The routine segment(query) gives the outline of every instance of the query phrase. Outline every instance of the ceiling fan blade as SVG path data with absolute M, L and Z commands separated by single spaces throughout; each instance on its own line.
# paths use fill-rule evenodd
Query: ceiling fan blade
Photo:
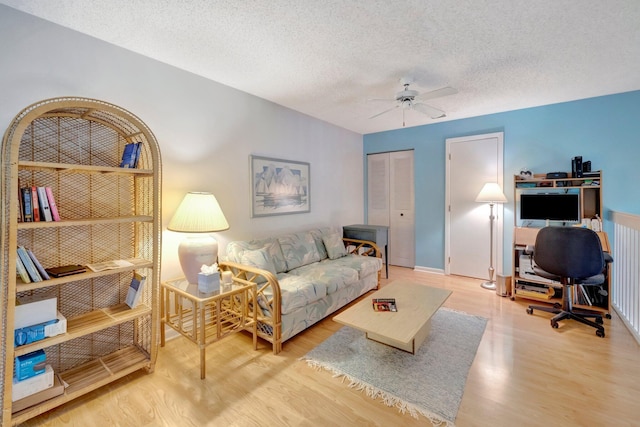
M 394 102 L 397 100 L 395 99 L 387 99 L 373 98 L 370 98 L 366 99 L 366 101 L 367 103 L 372 102 Z
M 446 87 L 424 93 L 415 98 L 425 100 L 432 99 L 440 97 L 452 95 L 458 93 L 457 89 L 450 87 Z
M 385 110 L 370 117 L 368 118 L 371 119 L 372 119 L 386 113 L 391 111 L 399 107 L 399 105 L 397 105 L 389 109 Z
M 436 119 L 446 117 L 445 112 L 429 105 L 421 103 L 415 103 L 412 107 L 413 109 L 429 116 L 433 119 Z

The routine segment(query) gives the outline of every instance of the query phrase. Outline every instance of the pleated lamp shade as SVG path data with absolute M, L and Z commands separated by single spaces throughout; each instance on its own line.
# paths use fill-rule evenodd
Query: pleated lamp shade
M 217 261 L 218 243 L 214 238 L 206 233 L 227 230 L 229 225 L 215 196 L 211 193 L 197 192 L 189 192 L 185 196 L 172 218 L 168 226 L 168 230 L 187 233 L 195 233 L 195 236 L 190 236 L 181 242 L 178 249 L 180 263 L 184 274 L 189 283 L 197 283 L 198 274 L 203 264 L 209 266 Z

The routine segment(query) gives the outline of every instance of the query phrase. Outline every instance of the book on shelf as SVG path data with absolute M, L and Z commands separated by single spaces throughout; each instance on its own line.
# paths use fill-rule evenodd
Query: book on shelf
M 136 147 L 136 151 L 134 163 L 134 168 L 137 168 L 138 166 L 139 161 L 142 147 L 142 142 L 138 142 Z
M 43 280 L 48 280 L 51 278 L 50 277 L 42 265 L 38 260 L 32 250 L 28 249 L 27 248 L 27 252 Z
M 138 273 L 134 273 L 133 277 L 130 284 L 127 294 L 125 302 L 130 308 L 134 308 L 138 303 L 142 294 L 146 281 L 146 277 Z
M 59 213 L 51 187 L 45 187 L 45 191 L 49 204 L 53 221 L 60 221 L 61 219 Z
M 45 269 L 49 275 L 57 278 L 86 272 L 86 268 L 81 265 L 67 265 L 63 266 L 55 267 Z
M 396 302 L 395 298 L 373 298 L 372 301 L 374 311 L 397 312 Z
M 33 186 L 31 188 L 31 200 L 33 212 L 33 221 L 36 222 L 41 221 L 39 203 L 37 191 L 37 187 Z
M 17 253 L 22 262 L 25 267 L 32 282 L 40 282 L 43 280 L 38 271 L 35 265 L 28 254 L 24 246 L 18 246 Z
M 16 259 L 16 267 L 17 273 L 20 277 L 24 283 L 31 283 L 31 279 L 30 279 L 27 271 L 19 256 L 17 256 Z
M 36 187 L 37 191 L 38 199 L 40 210 L 41 220 L 46 221 L 53 221 L 49 203 L 47 196 L 45 187 Z
M 582 297 L 582 302 L 586 305 L 592 306 L 593 305 L 589 296 L 584 286 L 582 285 L 578 285 L 577 287 L 579 288 L 582 294 L 583 298 Z
M 18 186 L 18 213 L 17 218 L 19 223 L 24 221 L 24 216 L 23 218 L 24 212 L 24 205 L 22 195 L 19 184 Z
M 31 195 L 31 189 L 26 187 L 20 189 L 22 195 L 23 205 L 23 216 L 24 222 L 33 222 L 33 209 Z
M 123 153 L 121 162 L 119 167 L 128 168 L 136 168 L 137 166 L 141 148 L 141 142 L 131 142 L 133 143 L 126 144 Z
M 124 260 L 109 260 L 111 261 L 106 261 L 98 263 L 91 264 L 87 264 L 86 267 L 95 272 L 97 272 L 114 269 L 133 266 L 134 264 L 128 261 Z

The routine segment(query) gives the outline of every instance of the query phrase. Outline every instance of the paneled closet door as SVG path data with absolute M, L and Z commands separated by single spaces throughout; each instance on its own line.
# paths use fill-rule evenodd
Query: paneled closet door
M 389 227 L 389 264 L 413 268 L 415 264 L 415 223 L 414 188 L 414 171 L 413 150 L 374 154 L 368 155 L 368 225 L 384 225 Z

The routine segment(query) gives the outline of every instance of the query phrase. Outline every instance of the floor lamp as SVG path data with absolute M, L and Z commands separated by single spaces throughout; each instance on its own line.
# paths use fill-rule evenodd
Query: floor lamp
M 488 272 L 489 272 L 489 280 L 481 284 L 481 287 L 491 290 L 496 290 L 496 284 L 494 278 L 494 274 L 495 270 L 493 264 L 493 250 L 494 222 L 495 218 L 493 208 L 494 210 L 494 204 L 499 203 L 505 203 L 508 201 L 498 183 L 490 182 L 484 185 L 477 197 L 475 201 L 482 203 L 489 203 L 490 209 L 490 260 Z

